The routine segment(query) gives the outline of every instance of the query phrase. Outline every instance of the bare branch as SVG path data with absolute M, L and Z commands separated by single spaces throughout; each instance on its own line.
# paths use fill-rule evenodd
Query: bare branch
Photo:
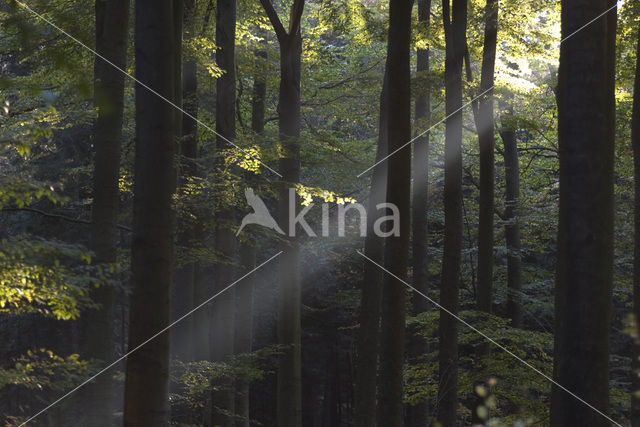
M 24 207 L 22 208 L 2 208 L 1 211 L 4 212 L 29 212 L 38 214 L 46 217 L 60 219 L 64 221 L 81 224 L 90 225 L 92 222 L 88 220 L 80 219 L 52 213 L 47 212 L 34 208 Z M 132 230 L 130 227 L 123 225 L 118 224 L 117 226 L 120 230 L 131 232 Z

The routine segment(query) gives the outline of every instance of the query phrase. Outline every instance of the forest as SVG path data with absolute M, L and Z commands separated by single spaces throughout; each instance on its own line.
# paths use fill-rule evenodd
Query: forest
M 0 426 L 180 427 L 287 427 L 640 426 L 640 4 L 638 0 L 87 0 L 0 0 Z

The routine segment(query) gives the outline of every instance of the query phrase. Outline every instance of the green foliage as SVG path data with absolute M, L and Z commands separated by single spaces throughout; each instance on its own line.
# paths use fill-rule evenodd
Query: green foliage
M 84 247 L 61 242 L 24 236 L 16 239 L 0 241 L 0 312 L 9 313 L 38 313 L 60 319 L 73 319 L 78 317 L 83 309 L 94 307 L 89 297 L 89 286 L 93 283 L 100 284 L 94 275 L 94 270 L 90 265 L 91 255 Z

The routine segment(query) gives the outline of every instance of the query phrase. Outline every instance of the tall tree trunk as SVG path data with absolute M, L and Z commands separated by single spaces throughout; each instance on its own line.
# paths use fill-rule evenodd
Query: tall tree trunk
M 301 319 L 300 315 L 301 299 L 299 246 L 298 238 L 293 237 L 285 240 L 282 246 L 283 253 L 280 260 L 279 275 L 278 320 L 277 329 L 278 343 L 286 347 L 280 356 L 277 375 L 277 411 L 278 425 L 285 427 L 301 427 Z M 283 176 L 283 181 L 280 185 L 278 213 L 281 228 L 292 233 L 299 230 L 289 230 L 290 219 L 289 210 L 289 189 L 300 181 L 300 147 L 298 138 L 300 133 L 300 91 L 301 37 L 299 29 L 294 33 L 289 35 L 285 41 L 280 43 L 281 51 L 280 69 L 281 73 L 280 92 L 278 105 L 279 117 L 279 132 L 284 156 L 280 160 L 280 172 Z M 293 204 L 298 207 L 298 197 Z
M 225 151 L 233 148 L 228 141 L 233 141 L 236 135 L 235 122 L 236 90 L 235 55 L 236 9 L 236 0 L 218 0 L 216 11 L 216 63 L 224 72 L 216 81 L 216 128 L 217 132 L 216 145 L 218 153 L 217 164 L 220 180 L 223 180 L 221 193 L 232 191 L 226 181 L 225 160 L 224 162 Z M 234 208 L 226 202 L 227 197 L 221 194 L 218 198 L 216 209 L 216 232 L 215 241 L 217 255 L 223 259 L 215 265 L 216 276 L 214 286 L 215 292 L 219 292 L 235 280 L 236 239 L 232 227 L 235 220 Z M 234 354 L 235 316 L 235 288 L 230 288 L 212 303 L 212 325 L 211 360 L 216 361 L 224 361 Z M 212 426 L 223 426 L 230 427 L 235 424 L 234 419 L 228 414 L 233 414 L 235 400 L 232 380 L 221 385 L 222 390 L 213 392 L 212 401 L 214 407 L 212 411 Z
M 252 351 L 253 322 L 253 292 L 256 279 L 250 275 L 237 285 L 235 353 L 247 353 Z M 252 99 L 252 130 L 257 137 L 263 135 L 266 91 L 266 74 L 265 69 L 266 51 L 260 50 L 255 52 L 256 61 Z M 236 427 L 250 427 L 250 388 L 248 382 L 238 382 L 237 387 L 236 406 L 236 415 L 240 418 L 236 419 Z M 250 237 L 245 241 L 241 241 L 239 251 L 243 274 L 247 273 L 255 268 L 256 256 L 255 239 Z M 244 175 L 249 185 L 253 173 L 249 172 Z
M 405 311 L 405 296 L 408 289 L 395 277 L 386 274 L 383 284 L 381 307 L 381 348 L 379 381 L 378 426 L 403 426 L 403 383 Z M 410 49 L 412 0 L 391 0 L 387 61 L 388 90 L 387 94 L 388 108 L 387 132 L 389 153 L 394 152 L 411 139 L 410 84 Z M 384 261 L 386 269 L 397 277 L 405 278 L 407 273 L 410 225 L 411 148 L 407 145 L 386 160 L 388 165 L 386 201 L 397 207 L 400 217 L 399 234 L 388 237 L 385 243 Z
M 118 233 L 117 226 L 119 206 L 119 175 L 124 103 L 124 74 L 96 56 L 94 66 L 94 105 L 99 111 L 94 125 L 95 163 L 91 234 L 91 247 L 95 254 L 95 264 L 109 264 L 117 262 Z M 129 0 L 108 1 L 98 0 L 95 5 L 96 33 L 96 52 L 121 69 L 126 69 L 128 25 L 120 25 L 129 21 Z M 103 286 L 95 290 L 94 297 L 95 302 L 101 305 L 100 309 L 89 311 L 87 322 L 91 327 L 87 336 L 89 357 L 106 362 L 113 360 L 115 303 L 115 290 L 109 286 Z M 86 420 L 88 424 L 111 426 L 113 419 L 113 383 L 110 375 L 102 375 L 86 388 L 87 399 Z
M 428 132 L 414 141 L 413 174 L 412 227 L 412 249 L 413 287 L 426 294 L 428 290 L 428 211 L 429 145 L 430 133 Z M 418 130 L 430 127 L 431 115 L 431 109 L 430 86 L 415 100 L 415 120 L 418 125 Z M 420 427 L 428 424 L 429 412 L 428 400 L 407 408 L 407 418 L 409 427 Z M 428 346 L 426 340 L 417 334 L 413 334 L 409 356 L 414 364 L 418 362 L 421 356 L 428 353 Z M 420 23 L 429 27 L 430 21 L 431 0 L 418 0 L 418 16 Z M 417 50 L 417 73 L 429 73 L 429 48 Z M 418 294 L 413 293 L 412 302 L 413 311 L 416 315 L 429 309 L 428 301 Z
M 280 47 L 280 79 L 278 108 L 279 118 L 279 136 L 282 147 L 282 154 L 279 165 L 282 181 L 279 186 L 279 196 L 278 213 L 281 228 L 294 235 L 301 230 L 291 229 L 290 225 L 295 218 L 290 218 L 289 205 L 289 188 L 298 183 L 300 178 L 300 110 L 301 106 L 300 91 L 301 56 L 302 51 L 301 20 L 304 7 L 304 0 L 294 0 L 290 10 L 289 31 L 285 30 L 270 0 L 260 0 L 275 31 Z M 284 253 L 280 256 L 278 287 L 279 285 L 277 335 L 279 344 L 285 346 L 279 358 L 277 377 L 277 418 L 279 427 L 300 427 L 302 423 L 301 379 L 301 298 L 299 241 L 294 236 L 284 239 L 281 248 Z M 294 196 L 293 206 L 299 206 L 298 197 Z
M 197 216 L 197 211 L 189 199 L 188 182 L 198 174 L 197 161 L 198 152 L 197 129 L 197 122 L 190 116 L 197 117 L 198 113 L 197 90 L 197 66 L 195 60 L 189 57 L 181 64 L 182 72 L 180 89 L 182 89 L 182 107 L 187 114 L 180 113 L 181 118 L 177 124 L 181 130 L 180 147 L 180 192 L 188 216 Z M 201 310 L 186 318 L 182 323 L 173 328 L 172 335 L 172 349 L 179 358 L 186 361 L 203 360 L 208 356 L 208 338 L 205 333 L 196 332 L 207 327 L 206 312 Z M 174 284 L 174 292 L 172 298 L 174 318 L 182 315 L 203 301 L 204 294 L 196 298 L 196 294 L 203 292 L 196 290 L 197 277 L 199 271 L 198 262 L 191 259 L 185 255 L 175 273 Z M 186 219 L 179 224 L 180 232 L 177 237 L 177 246 L 186 253 L 196 244 L 201 234 L 198 225 Z M 195 35 L 195 0 L 184 0 L 184 37 L 192 39 Z M 203 340 L 207 350 L 202 352 Z M 197 352 L 200 357 L 196 357 Z
M 444 243 L 440 298 L 441 305 L 455 315 L 458 311 L 458 299 L 461 262 L 462 232 L 462 158 L 461 154 L 462 140 L 462 67 L 466 44 L 465 36 L 467 16 L 467 0 L 453 0 L 452 12 L 448 0 L 443 0 L 443 14 L 445 30 L 446 51 L 445 68 L 446 110 L 447 117 L 445 143 L 444 212 L 445 216 Z M 456 425 L 458 374 L 458 346 L 457 342 L 458 328 L 458 320 L 441 309 L 439 323 L 439 339 L 440 347 L 439 356 L 438 421 L 446 426 Z
M 634 235 L 633 311 L 635 319 L 635 327 L 637 331 L 640 323 L 640 32 L 639 30 L 638 38 L 635 79 L 633 101 L 632 126 L 632 144 L 634 159 L 634 187 L 635 191 L 634 210 L 634 222 L 635 226 Z M 632 362 L 632 377 L 631 422 L 633 427 L 640 427 L 640 399 L 636 393 L 640 390 L 640 339 L 636 335 L 633 347 Z
M 480 189 L 478 239 L 478 277 L 476 298 L 478 309 L 490 313 L 492 309 L 492 291 L 494 255 L 493 251 L 494 241 L 494 141 L 494 106 L 493 93 L 496 51 L 497 41 L 498 11 L 498 0 L 487 0 L 485 11 L 485 27 L 480 92 L 488 92 L 479 99 L 478 116 L 478 129 L 480 157 L 480 170 L 479 179 Z
M 170 319 L 170 293 L 172 270 L 173 222 L 172 197 L 175 190 L 175 125 L 176 117 L 174 108 L 140 85 L 136 85 L 136 151 L 132 254 L 132 288 L 129 330 L 129 349 L 133 349 L 167 326 Z M 168 425 L 169 333 L 163 333 L 129 356 L 126 370 L 124 426 Z M 136 5 L 135 47 L 136 59 L 136 78 L 169 99 L 174 98 L 176 42 L 173 29 L 175 24 L 173 0 L 137 0 Z
M 364 265 L 364 273 L 361 294 L 359 321 L 360 325 L 358 334 L 355 382 L 355 404 L 354 427 L 375 427 L 376 421 L 377 376 L 379 351 L 380 317 L 380 304 L 382 293 L 383 272 L 375 265 L 367 261 Z M 387 103 L 388 83 L 386 69 L 380 98 L 379 117 L 379 131 L 376 155 L 376 163 L 383 161 L 374 167 L 368 204 L 367 227 L 367 234 L 365 238 L 364 253 L 367 257 L 383 266 L 384 258 L 384 239 L 374 233 L 374 225 L 381 216 L 381 211 L 376 208 L 377 204 L 384 203 L 386 195 L 387 162 L 382 160 L 387 154 L 387 137 L 388 107 Z
M 507 246 L 507 315 L 511 322 L 512 326 L 518 328 L 522 327 L 523 316 L 522 283 L 521 248 L 519 220 L 519 199 L 520 195 L 519 156 L 515 129 L 513 127 L 513 108 L 510 104 L 503 107 L 502 120 L 502 128 L 500 132 L 504 147 L 503 155 L 504 161 L 506 189 L 506 198 L 504 214 L 506 248 Z
M 558 234 L 558 254 L 556 278 L 555 312 L 554 373 L 555 380 L 605 414 L 609 409 L 609 337 L 612 294 L 613 238 L 613 190 L 614 120 L 615 108 L 614 91 L 615 11 L 583 28 L 583 26 L 615 4 L 615 0 L 563 0 L 562 5 L 562 33 L 564 37 L 574 34 L 561 45 L 558 89 L 560 184 L 560 204 Z M 555 385 L 552 390 L 551 413 L 551 426 L 585 425 L 594 426 L 611 425 L 607 419 Z

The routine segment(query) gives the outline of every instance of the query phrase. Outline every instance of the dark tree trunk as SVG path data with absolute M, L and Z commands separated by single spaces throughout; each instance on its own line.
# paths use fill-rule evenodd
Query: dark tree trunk
M 254 276 L 248 276 L 236 286 L 237 297 L 236 306 L 236 326 L 235 349 L 236 354 L 252 352 L 253 320 L 253 293 L 255 282 Z M 256 59 L 256 65 L 254 73 L 254 80 L 252 106 L 252 129 L 255 135 L 259 136 L 263 135 L 266 88 L 266 81 L 264 69 L 264 61 L 266 57 L 266 51 L 260 50 L 255 53 Z M 240 418 L 236 419 L 236 427 L 250 427 L 250 388 L 248 382 L 237 382 L 236 415 Z M 241 241 L 239 250 L 242 273 L 246 274 L 255 268 L 256 260 L 256 253 L 255 240 L 249 236 L 246 241 Z M 249 172 L 244 176 L 250 184 L 253 173 Z
M 382 286 L 383 274 L 379 267 L 365 260 L 361 294 L 355 382 L 355 406 L 354 423 L 355 427 L 375 427 L 376 423 L 377 372 L 378 368 L 380 323 L 380 302 L 382 294 Z M 367 229 L 367 234 L 365 238 L 364 253 L 367 257 L 383 266 L 384 258 L 384 242 L 382 238 L 374 233 L 374 224 L 381 216 L 381 211 L 376 209 L 377 205 L 385 201 L 386 194 L 387 162 L 383 161 L 374 167 L 368 204 Z M 387 137 L 388 107 L 387 103 L 388 81 L 386 71 L 380 98 L 379 132 L 376 155 L 376 163 L 381 161 L 387 154 Z
M 632 122 L 632 144 L 634 159 L 634 187 L 635 191 L 634 212 L 634 222 L 635 226 L 634 235 L 634 264 L 633 297 L 633 311 L 635 320 L 635 327 L 638 331 L 640 319 L 640 34 L 638 39 L 635 82 L 634 87 Z M 631 422 L 633 427 L 640 427 L 640 399 L 636 394 L 640 388 L 640 339 L 636 336 L 633 347 L 632 364 L 632 393 Z
M 227 141 L 234 141 L 236 134 L 235 124 L 236 88 L 235 45 L 236 21 L 236 0 L 218 0 L 216 11 L 216 63 L 225 72 L 216 80 L 216 145 L 218 153 L 217 166 L 221 182 L 222 193 L 232 191 L 225 177 L 228 171 L 224 171 L 226 150 L 230 150 L 233 146 Z M 235 215 L 233 207 L 226 202 L 227 197 L 220 195 L 216 205 L 216 229 L 215 242 L 217 255 L 223 259 L 215 266 L 216 275 L 214 286 L 215 292 L 219 292 L 235 280 L 236 239 L 233 229 Z M 212 353 L 210 358 L 214 361 L 224 361 L 234 354 L 235 316 L 235 288 L 231 288 L 219 296 L 212 304 L 211 343 Z M 233 381 L 230 379 L 219 385 L 222 390 L 213 392 L 212 426 L 223 426 L 230 427 L 235 424 L 234 419 L 227 414 L 234 414 L 235 399 L 233 388 Z
M 285 427 L 298 427 L 302 425 L 301 402 L 301 320 L 300 314 L 301 298 L 299 246 L 298 239 L 294 237 L 286 239 L 282 246 L 283 253 L 280 260 L 279 275 L 278 317 L 277 332 L 279 345 L 288 346 L 280 357 L 277 376 L 277 411 L 278 425 Z M 289 190 L 300 180 L 300 147 L 298 138 L 300 133 L 300 90 L 301 36 L 298 28 L 295 33 L 290 35 L 281 43 L 280 92 L 278 105 L 279 119 L 279 132 L 283 150 L 283 156 L 280 160 L 280 172 L 283 176 L 283 181 L 280 185 L 278 210 L 280 225 L 283 230 L 289 230 Z M 294 205 L 299 205 L 297 196 Z
M 94 106 L 99 110 L 94 126 L 95 163 L 91 234 L 91 247 L 95 254 L 94 263 L 99 264 L 111 264 L 117 262 L 118 232 L 117 225 L 119 206 L 119 175 L 124 103 L 124 74 L 96 56 L 94 67 Z M 126 69 L 128 26 L 119 23 L 128 22 L 129 12 L 129 0 L 108 1 L 98 0 L 95 5 L 96 31 L 96 51 L 122 69 Z M 95 302 L 101 305 L 100 309 L 90 311 L 87 317 L 87 324 L 91 326 L 87 335 L 89 357 L 108 363 L 113 359 L 115 303 L 115 289 L 106 285 L 95 290 L 93 297 Z M 107 374 L 98 377 L 94 383 L 88 385 L 86 392 L 86 405 L 87 423 L 94 425 L 112 425 L 113 411 L 113 387 L 111 375 Z
M 180 193 L 188 216 L 197 216 L 196 208 L 189 199 L 188 182 L 199 173 L 196 160 L 198 155 L 197 122 L 192 117 L 198 116 L 197 88 L 197 66 L 195 60 L 189 57 L 182 64 L 181 88 L 182 92 L 182 106 L 186 114 L 180 113 L 181 117 L 177 125 L 181 127 L 180 152 Z M 202 233 L 198 229 L 198 225 L 187 219 L 179 220 L 180 231 L 177 237 L 177 245 L 183 253 L 177 264 L 181 265 L 176 269 L 174 281 L 174 292 L 172 298 L 174 319 L 181 316 L 204 300 L 204 294 L 196 298 L 196 294 L 203 294 L 202 290 L 196 290 L 196 282 L 203 283 L 197 277 L 199 270 L 198 261 L 192 260 L 187 251 L 194 247 Z M 207 328 L 206 310 L 199 310 L 172 329 L 172 350 L 182 361 L 204 360 L 208 355 L 208 336 L 200 331 Z M 184 36 L 191 38 L 195 36 L 195 0 L 184 0 Z M 203 352 L 203 344 L 207 346 Z
M 462 138 L 462 66 L 466 45 L 465 36 L 467 16 L 467 0 L 454 0 L 451 12 L 448 0 L 443 0 L 443 14 L 445 30 L 446 52 L 445 67 L 446 113 L 448 117 L 446 124 L 445 149 L 444 206 L 445 221 L 443 259 L 440 298 L 441 305 L 455 315 L 458 311 L 458 299 L 461 262 L 462 232 L 462 158 L 461 154 Z M 440 312 L 439 341 L 440 345 L 439 358 L 438 421 L 446 426 L 456 426 L 458 375 L 458 320 L 443 310 Z
M 378 426 L 403 426 L 403 383 L 405 310 L 406 287 L 395 277 L 386 274 L 383 284 L 381 307 L 381 342 L 379 379 Z M 389 153 L 393 152 L 411 140 L 410 83 L 410 49 L 412 0 L 391 0 L 387 61 L 388 90 L 387 95 L 388 108 L 387 133 Z M 389 272 L 400 278 L 406 278 L 407 273 L 410 225 L 411 148 L 407 145 L 387 159 L 388 165 L 386 201 L 397 207 L 400 217 L 399 234 L 386 238 L 384 255 L 385 267 Z
M 412 239 L 413 283 L 414 288 L 425 294 L 428 293 L 428 208 L 429 143 L 430 133 L 428 132 L 414 141 L 413 174 L 412 227 Z M 418 132 L 430 127 L 431 113 L 431 107 L 430 88 L 428 86 L 421 95 L 417 97 L 415 104 L 415 118 Z M 428 425 L 429 411 L 428 400 L 407 408 L 407 424 L 411 427 L 422 427 Z M 414 363 L 418 363 L 422 355 L 428 354 L 428 346 L 425 339 L 415 333 L 411 338 L 411 345 L 408 350 L 410 361 Z M 423 25 L 430 26 L 430 20 L 431 0 L 418 0 L 418 18 Z M 429 49 L 417 49 L 417 73 L 429 73 Z M 419 294 L 413 293 L 412 300 L 413 311 L 416 315 L 429 310 L 429 302 Z
M 301 56 L 302 51 L 301 20 L 304 7 L 304 0 L 294 0 L 290 10 L 289 31 L 285 30 L 275 10 L 269 0 L 260 0 L 272 24 L 280 45 L 280 80 L 278 109 L 279 117 L 279 136 L 282 147 L 282 154 L 279 165 L 282 181 L 279 186 L 278 216 L 281 228 L 295 236 L 301 230 L 290 230 L 289 199 L 289 189 L 300 181 L 300 110 L 301 106 L 300 91 Z M 282 252 L 279 263 L 279 285 L 277 335 L 279 344 L 285 346 L 279 359 L 277 377 L 277 418 L 279 427 L 300 427 L 302 423 L 301 380 L 301 298 L 299 241 L 294 237 L 289 237 L 284 240 L 281 246 Z M 295 195 L 294 207 L 300 205 Z
M 132 255 L 132 288 L 129 330 L 129 350 L 134 349 L 169 324 L 174 214 L 172 208 L 172 197 L 175 190 L 175 109 L 142 86 L 136 84 L 136 147 Z M 124 426 L 168 425 L 169 333 L 163 333 L 133 353 L 128 358 L 126 372 Z M 136 5 L 135 47 L 136 59 L 136 78 L 171 100 L 175 95 L 175 51 L 177 47 L 173 30 L 175 23 L 173 0 L 137 0 Z
M 612 293 L 613 239 L 613 164 L 615 128 L 614 91 L 615 11 L 583 28 L 584 24 L 592 20 L 615 4 L 615 0 L 563 0 L 562 5 L 562 36 L 574 35 L 561 45 L 558 91 L 560 181 L 560 200 L 555 308 L 554 379 L 560 384 L 606 414 L 609 409 L 609 339 Z M 551 426 L 568 426 L 579 425 L 600 426 L 611 425 L 606 418 L 555 385 L 552 391 Z
M 479 99 L 477 124 L 478 128 L 480 159 L 480 170 L 479 179 L 480 191 L 478 237 L 478 277 L 476 298 L 478 309 L 490 313 L 492 309 L 492 291 L 494 255 L 493 251 L 494 241 L 494 151 L 494 106 L 493 93 L 497 37 L 498 15 L 498 2 L 494 0 L 487 0 L 485 11 L 485 26 L 480 93 L 488 92 Z
M 512 326 L 518 328 L 522 327 L 523 316 L 521 247 L 519 221 L 519 205 L 520 189 L 519 166 L 519 155 L 515 130 L 513 126 L 513 107 L 505 104 L 502 116 L 502 128 L 500 132 L 504 147 L 503 156 L 504 160 L 506 191 L 506 198 L 504 214 L 505 236 L 507 251 L 507 315 L 511 322 Z

